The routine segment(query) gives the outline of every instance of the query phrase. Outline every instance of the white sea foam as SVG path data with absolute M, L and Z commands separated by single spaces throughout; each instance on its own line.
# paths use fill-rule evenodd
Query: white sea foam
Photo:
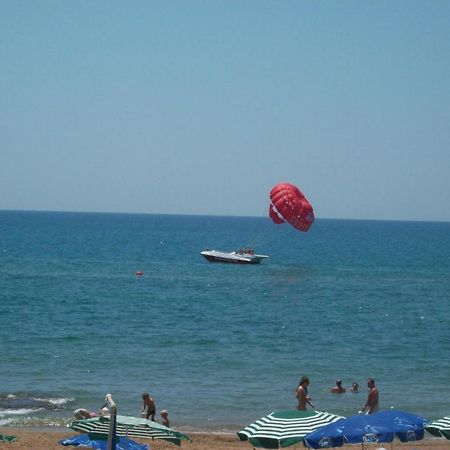
M 0 419 L 0 426 L 5 426 L 10 424 L 13 423 L 13 419 Z
M 28 415 L 36 413 L 36 412 L 44 410 L 44 408 L 34 408 L 36 409 L 28 408 L 23 408 L 21 409 L 6 409 L 0 410 L 0 418 L 14 416 Z
M 71 402 L 75 399 L 71 398 L 45 398 L 35 397 L 34 400 L 46 402 L 50 403 L 56 406 L 62 407 Z

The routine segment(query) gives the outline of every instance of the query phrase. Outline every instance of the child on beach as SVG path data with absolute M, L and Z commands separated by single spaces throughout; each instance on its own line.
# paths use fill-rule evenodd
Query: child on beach
M 162 421 L 162 425 L 163 425 L 169 428 L 170 424 L 168 416 L 168 411 L 166 410 L 162 410 L 160 414 L 161 414 Z
M 153 421 L 155 420 L 156 406 L 156 405 L 155 401 L 151 398 L 147 392 L 146 392 L 142 395 L 143 403 L 143 404 L 141 412 L 141 416 L 147 419 L 149 419 Z

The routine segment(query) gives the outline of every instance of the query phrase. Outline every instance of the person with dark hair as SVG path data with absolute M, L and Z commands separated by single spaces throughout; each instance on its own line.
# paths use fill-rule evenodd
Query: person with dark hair
M 306 404 L 308 404 L 313 408 L 315 407 L 314 406 L 312 402 L 311 397 L 308 396 L 308 391 L 307 389 L 310 383 L 309 380 L 310 379 L 306 376 L 302 376 L 295 392 L 296 392 L 296 397 L 298 401 L 297 410 L 306 410 Z
M 368 398 L 365 405 L 364 406 L 362 412 L 366 414 L 370 414 L 374 413 L 378 411 L 379 393 L 378 389 L 375 385 L 375 381 L 373 378 L 369 378 L 367 384 L 369 391 Z
M 336 393 L 340 394 L 341 393 L 345 393 L 346 391 L 346 389 L 342 386 L 342 382 L 339 378 L 337 381 L 336 379 L 336 386 L 332 387 L 330 390 L 331 393 Z
M 153 421 L 155 420 L 156 409 L 156 405 L 155 401 L 151 398 L 147 392 L 146 392 L 142 395 L 143 403 L 141 414 L 141 416 L 147 419 L 149 419 Z

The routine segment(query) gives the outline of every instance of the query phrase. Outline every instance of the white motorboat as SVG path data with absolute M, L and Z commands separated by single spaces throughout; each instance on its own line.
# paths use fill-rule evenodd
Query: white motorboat
M 214 250 L 206 250 L 201 252 L 201 255 L 206 259 L 211 262 L 235 263 L 240 264 L 253 264 L 260 263 L 264 259 L 270 257 L 266 255 L 259 255 L 254 253 L 253 249 L 248 248 L 230 252 L 226 252 Z

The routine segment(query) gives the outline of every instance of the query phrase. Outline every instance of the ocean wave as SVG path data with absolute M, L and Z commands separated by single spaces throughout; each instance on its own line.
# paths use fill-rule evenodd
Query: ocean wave
M 29 415 L 43 410 L 43 408 L 33 409 L 19 408 L 17 409 L 0 409 L 0 418 L 8 417 L 10 416 Z
M 70 403 L 74 401 L 74 399 L 72 398 L 36 398 L 36 400 L 45 402 L 49 402 L 49 403 L 54 405 L 59 409 L 65 409 L 66 406 Z
M 0 419 L 0 426 L 5 426 L 14 424 L 14 420 L 12 419 Z
M 42 417 L 42 418 L 30 416 L 15 416 L 11 417 L 5 418 L 0 418 L 0 426 L 19 427 L 24 427 L 45 428 L 49 427 L 54 428 L 67 428 L 68 424 L 70 423 L 70 419 L 66 418 L 58 417 Z
M 4 415 L 28 414 L 38 411 L 43 410 L 53 411 L 66 409 L 68 404 L 72 402 L 72 398 L 36 395 L 19 393 L 19 394 L 10 393 L 6 394 L 0 394 L 0 414 L 4 413 Z

